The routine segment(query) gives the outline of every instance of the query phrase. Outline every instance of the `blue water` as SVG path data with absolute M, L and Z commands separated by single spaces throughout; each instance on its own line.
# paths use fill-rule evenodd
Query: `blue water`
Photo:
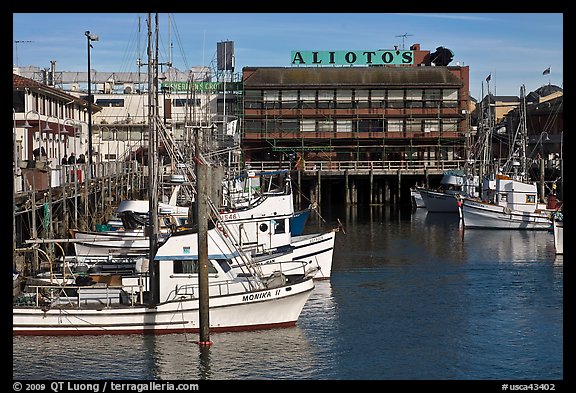
M 393 212 L 383 208 L 375 208 L 367 212 L 327 211 L 322 215 L 329 224 L 342 220 L 345 232 L 337 233 L 331 281 L 320 281 L 303 311 L 296 327 L 261 331 L 211 334 L 213 345 L 202 352 L 194 342 L 197 335 L 66 337 L 13 337 L 13 378 L 18 379 L 121 379 L 300 380 L 563 380 L 563 257 L 555 255 L 552 234 L 547 232 L 461 229 L 457 215 L 417 212 Z M 317 229 L 312 219 L 307 226 L 308 231 Z

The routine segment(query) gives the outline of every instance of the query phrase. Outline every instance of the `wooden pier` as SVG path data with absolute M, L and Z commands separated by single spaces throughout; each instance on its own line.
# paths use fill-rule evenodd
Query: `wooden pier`
M 29 168 L 20 168 L 14 179 L 13 243 L 15 249 L 22 248 L 26 239 L 49 238 L 67 238 L 69 229 L 95 230 L 97 224 L 104 223 L 111 218 L 120 202 L 125 199 L 137 199 L 145 197 L 147 170 L 136 161 L 112 162 L 96 164 L 91 179 L 87 174 L 87 164 L 60 165 L 55 168 L 36 166 Z
M 354 205 L 362 204 L 366 205 L 405 204 L 410 204 L 410 188 L 416 184 L 430 186 L 437 186 L 444 172 L 448 170 L 455 170 L 464 168 L 464 160 L 454 160 L 437 162 L 425 161 L 309 161 L 301 162 L 277 161 L 269 161 L 249 162 L 251 169 L 257 171 L 264 171 L 284 169 L 290 169 L 297 188 L 295 204 L 298 208 L 306 207 L 310 202 L 314 202 L 320 206 L 323 201 L 329 198 L 332 202 Z

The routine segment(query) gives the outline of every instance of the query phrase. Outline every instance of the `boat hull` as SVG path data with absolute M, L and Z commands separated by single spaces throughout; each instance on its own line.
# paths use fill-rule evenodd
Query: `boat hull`
M 551 224 L 549 212 L 543 211 L 537 211 L 531 212 L 514 210 L 501 206 L 483 202 L 463 199 L 462 204 L 462 216 L 464 227 L 475 228 L 502 229 L 546 230 L 550 229 Z
M 555 253 L 558 254 L 563 254 L 563 222 L 561 221 L 554 220 L 553 223 L 553 231 L 554 239 Z
M 35 307 L 17 306 L 13 307 L 13 335 L 90 335 L 113 334 L 164 334 L 182 332 L 199 332 L 199 300 L 188 298 L 177 301 L 161 303 L 154 307 L 121 305 L 80 307 L 69 305 L 60 305 L 45 309 Z M 256 330 L 261 329 L 292 326 L 296 324 L 300 314 L 314 287 L 312 278 L 298 283 L 282 287 L 209 298 L 209 325 L 212 332 Z
M 315 280 L 330 279 L 331 274 L 336 231 L 329 231 L 329 232 L 297 236 L 293 237 L 291 243 L 293 247 L 293 261 L 301 261 L 306 262 L 307 266 L 318 269 L 314 277 Z
M 418 189 L 420 194 L 428 212 L 455 213 L 459 213 L 457 199 L 455 194 L 453 194 L 442 192 L 424 189 Z

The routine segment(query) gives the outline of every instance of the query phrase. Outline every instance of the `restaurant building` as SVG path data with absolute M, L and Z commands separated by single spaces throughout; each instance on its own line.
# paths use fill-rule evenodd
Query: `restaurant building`
M 291 162 L 312 177 L 318 169 L 326 176 L 342 176 L 347 169 L 349 174 L 394 175 L 416 175 L 441 174 L 444 170 L 462 167 L 466 159 L 466 146 L 470 141 L 469 106 L 469 66 L 451 65 L 452 55 L 451 50 L 440 47 L 433 52 L 421 50 L 418 43 L 406 51 L 395 49 L 390 51 L 292 52 L 292 67 L 244 67 L 242 75 L 244 93 L 243 100 L 242 147 L 246 160 L 256 167 L 271 163 Z

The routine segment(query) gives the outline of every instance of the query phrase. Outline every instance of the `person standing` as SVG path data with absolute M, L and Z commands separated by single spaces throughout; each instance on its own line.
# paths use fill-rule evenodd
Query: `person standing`
M 73 151 L 68 159 L 68 164 L 75 164 L 76 162 L 75 154 Z
M 66 154 L 65 153 L 61 160 L 61 165 L 67 165 L 68 163 L 68 159 Z

